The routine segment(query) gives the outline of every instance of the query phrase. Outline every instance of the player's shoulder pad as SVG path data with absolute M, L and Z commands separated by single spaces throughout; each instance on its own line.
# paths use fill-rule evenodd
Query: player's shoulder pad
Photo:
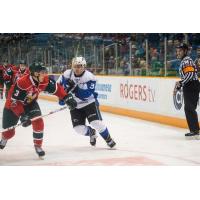
M 83 77 L 85 81 L 85 82 L 92 81 L 96 81 L 96 78 L 94 74 L 87 70 L 86 70 L 84 74 L 84 77 Z
M 17 85 L 20 89 L 25 90 L 30 89 L 28 88 L 32 87 L 33 83 L 31 79 L 30 75 L 25 75 L 23 76 L 17 80 Z
M 60 75 L 63 76 L 67 79 L 71 77 L 70 76 L 72 72 L 72 70 L 71 69 L 67 69 L 63 74 L 64 75 Z

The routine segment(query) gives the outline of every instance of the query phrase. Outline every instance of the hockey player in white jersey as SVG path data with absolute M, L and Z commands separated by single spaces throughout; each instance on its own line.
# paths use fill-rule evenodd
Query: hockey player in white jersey
M 86 61 L 84 57 L 75 57 L 72 61 L 72 69 L 66 70 L 63 75 L 60 76 L 57 82 L 64 87 L 65 90 L 69 92 L 71 91 L 74 97 L 77 102 L 77 107 L 73 110 L 70 111 L 72 123 L 74 130 L 78 133 L 90 137 L 90 144 L 95 147 L 96 141 L 97 136 L 96 131 L 100 134 L 110 148 L 112 148 L 116 145 L 115 141 L 111 138 L 110 134 L 107 128 L 104 124 L 100 113 L 99 106 L 97 99 L 98 94 L 95 92 L 96 80 L 95 76 L 92 73 L 85 69 L 86 65 Z M 87 120 L 91 126 L 86 126 L 86 118 Z M 59 104 L 61 105 L 64 103 L 60 99 Z

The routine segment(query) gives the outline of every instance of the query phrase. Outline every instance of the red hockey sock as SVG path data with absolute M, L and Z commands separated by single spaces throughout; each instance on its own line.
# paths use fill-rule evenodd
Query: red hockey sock
M 3 139 L 7 139 L 7 140 L 11 138 L 15 135 L 15 129 L 11 129 L 13 130 L 9 130 L 2 133 L 2 137 Z
M 43 138 L 44 123 L 42 118 L 39 119 L 32 122 L 33 132 L 33 141 L 35 146 L 40 146 L 40 147 L 42 146 Z

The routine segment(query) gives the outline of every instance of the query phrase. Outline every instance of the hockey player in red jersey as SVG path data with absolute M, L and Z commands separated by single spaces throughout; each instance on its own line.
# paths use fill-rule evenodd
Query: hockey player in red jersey
M 64 100 L 65 104 L 67 104 L 70 110 L 74 109 L 77 105 L 77 104 L 72 95 L 66 93 L 62 87 L 53 80 L 49 79 L 47 73 L 46 68 L 38 64 L 33 64 L 30 68 L 30 75 L 26 75 L 18 79 L 15 84 L 14 83 L 9 91 L 8 97 L 5 104 L 3 112 L 3 129 L 7 129 L 10 127 L 15 126 L 20 119 L 23 127 L 26 127 L 32 124 L 33 132 L 33 139 L 35 150 L 39 157 L 45 156 L 45 152 L 42 148 L 43 137 L 44 123 L 42 117 L 34 121 L 30 120 L 34 118 L 42 115 L 40 108 L 37 102 L 38 96 L 40 92 L 45 91 L 51 94 L 55 95 Z M 10 130 L 5 130 L 2 134 L 2 138 L 0 142 L 0 148 L 3 149 L 6 145 L 7 141 L 15 135 L 15 128 Z
M 16 80 L 25 75 L 30 74 L 29 68 L 26 64 L 24 60 L 20 60 L 19 65 L 18 67 L 17 67 L 13 65 L 11 66 L 5 71 L 4 76 L 4 81 L 10 82 L 9 83 L 9 87 L 7 89 L 9 90 L 12 84 L 13 84 L 17 81 Z
M 3 99 L 3 96 L 4 84 L 6 85 L 7 83 L 4 79 L 5 72 L 9 66 L 8 63 L 8 61 L 6 60 L 4 60 L 2 65 L 0 67 L 0 98 Z
M 2 69 L 3 69 L 2 72 L 3 70 L 2 76 L 3 74 L 3 81 L 6 87 L 5 95 L 7 99 L 8 92 L 12 84 L 12 83 L 8 77 L 6 75 L 7 70 L 11 68 L 15 69 L 16 71 L 16 66 L 9 64 L 8 65 L 8 60 L 5 59 L 3 62 Z

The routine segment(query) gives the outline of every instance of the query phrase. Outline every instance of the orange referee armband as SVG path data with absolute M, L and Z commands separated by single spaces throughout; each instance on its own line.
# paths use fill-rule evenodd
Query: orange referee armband
M 184 73 L 193 72 L 195 71 L 194 67 L 192 66 L 186 66 L 183 70 Z

